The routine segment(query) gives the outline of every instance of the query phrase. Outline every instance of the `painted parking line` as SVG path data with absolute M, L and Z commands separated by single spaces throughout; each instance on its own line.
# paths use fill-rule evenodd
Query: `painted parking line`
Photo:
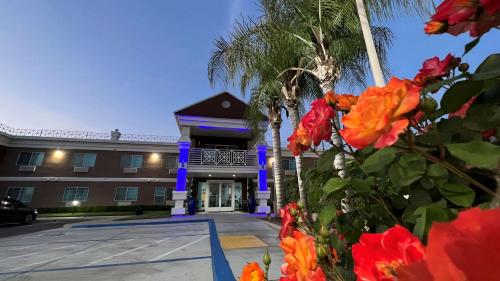
M 209 235 L 206 235 L 189 243 L 174 249 L 160 255 L 148 261 L 150 261 L 150 262 L 159 260 L 171 254 L 181 250 L 197 243 L 209 237 Z
M 33 244 L 26 246 L 17 248 L 9 249 L 7 250 L 12 250 L 14 251 L 18 250 L 22 250 L 26 249 L 31 248 L 42 246 L 49 245 L 45 243 L 43 244 Z M 6 245 L 4 246 L 0 246 L 1 247 L 15 247 L 20 245 Z
M 5 275 L 10 275 L 31 273 L 42 272 L 48 272 L 67 271 L 87 269 L 105 268 L 126 266 L 139 265 L 158 264 L 175 262 L 200 260 L 207 259 L 211 259 L 211 256 L 197 256 L 195 257 L 177 258 L 171 259 L 167 259 L 155 261 L 141 261 L 133 262 L 115 263 L 98 265 L 86 266 L 65 267 L 57 268 L 44 268 L 31 270 L 19 271 L 0 272 L 0 276 Z
M 128 240 L 123 240 L 115 243 L 107 244 L 97 247 L 90 247 L 82 251 L 77 252 L 68 254 L 54 258 L 49 260 L 45 260 L 21 266 L 11 269 L 11 271 L 15 271 L 24 268 L 34 266 L 41 264 L 47 263 L 47 264 L 61 259 L 66 257 L 71 256 L 77 255 L 88 251 L 102 248 L 107 247 L 118 244 L 129 240 L 127 239 Z
M 155 242 L 154 243 L 150 243 L 146 245 L 141 246 L 125 251 L 121 252 L 117 254 L 111 255 L 107 257 L 97 260 L 94 261 L 86 265 L 92 265 L 109 259 L 126 254 L 139 250 L 145 248 L 158 244 L 167 240 L 172 239 L 169 237 L 166 238 Z
M 37 252 L 29 253 L 17 256 L 10 257 L 8 258 L 2 259 L 2 263 L 3 262 L 14 259 L 24 257 L 30 256 L 43 252 L 41 251 Z

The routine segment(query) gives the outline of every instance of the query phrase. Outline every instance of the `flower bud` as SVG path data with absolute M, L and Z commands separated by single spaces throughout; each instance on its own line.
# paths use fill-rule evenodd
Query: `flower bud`
M 304 206 L 302 202 L 298 202 L 297 205 L 297 206 L 300 210 L 304 208 Z
M 321 225 L 319 232 L 320 237 L 325 238 L 325 239 L 329 237 L 330 234 L 329 231 L 326 227 L 322 226 Z
M 298 215 L 298 213 L 297 209 L 293 208 L 290 208 L 289 213 L 290 211 L 290 214 L 294 217 Z
M 469 68 L 469 64 L 465 63 L 461 63 L 459 66 L 459 68 L 458 68 L 460 72 L 467 72 Z
M 320 244 L 316 246 L 316 253 L 318 258 L 322 259 L 326 257 L 327 255 L 327 251 L 328 251 L 326 246 L 324 244 Z
M 425 97 L 422 101 L 421 106 L 421 110 L 426 113 L 428 114 L 433 113 L 436 109 L 438 105 L 436 101 L 433 98 L 429 97 Z
M 271 257 L 269 253 L 269 251 L 267 248 L 266 251 L 263 257 L 263 263 L 268 266 L 269 265 L 271 264 Z
M 448 29 L 448 25 L 447 22 L 429 21 L 431 22 L 427 22 L 425 27 L 424 30 L 426 34 L 440 34 L 444 33 Z

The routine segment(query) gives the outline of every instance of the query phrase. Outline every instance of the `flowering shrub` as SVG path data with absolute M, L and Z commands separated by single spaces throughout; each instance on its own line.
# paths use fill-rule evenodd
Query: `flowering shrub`
M 321 194 L 309 197 L 306 205 L 311 206 L 311 199 L 316 201 L 315 217 L 300 205 L 292 203 L 280 211 L 282 219 L 281 246 L 285 253 L 281 280 L 437 280 L 496 280 L 500 278 L 500 208 L 500 192 L 497 186 L 500 181 L 500 54 L 491 54 L 472 72 L 464 57 L 480 40 L 477 38 L 466 46 L 462 58 L 449 54 L 442 59 L 435 57 L 427 59 L 412 80 L 393 78 L 383 87 L 370 87 L 357 97 L 350 95 L 339 95 L 330 90 L 324 97 L 313 102 L 310 111 L 304 115 L 298 127 L 289 138 L 289 148 L 295 156 L 319 145 L 322 141 L 331 142 L 331 133 L 339 133 L 346 145 L 335 146 L 321 154 L 315 167 L 303 172 L 303 187 L 307 190 L 320 188 Z M 500 1 L 488 0 L 444 0 L 424 29 L 433 34 L 448 32 L 454 35 L 468 31 L 472 37 L 484 36 L 486 32 L 500 24 Z M 332 170 L 333 159 L 340 151 L 347 155 L 347 177 L 340 178 Z M 443 94 L 439 102 L 434 97 L 435 93 Z M 340 116 L 340 126 L 333 120 Z

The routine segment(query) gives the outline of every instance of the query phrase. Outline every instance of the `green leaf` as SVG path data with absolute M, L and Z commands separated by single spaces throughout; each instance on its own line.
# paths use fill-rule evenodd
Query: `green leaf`
M 423 189 L 417 188 L 412 188 L 410 191 L 408 199 L 409 205 L 416 207 L 424 206 L 429 204 L 432 203 L 432 199 L 429 194 L 428 192 Z
M 318 222 L 319 220 L 320 224 L 326 227 L 328 227 L 334 219 L 336 215 L 336 209 L 334 205 L 328 205 L 323 207 L 318 217 Z
M 441 165 L 434 163 L 428 166 L 427 175 L 431 177 L 437 178 L 444 177 L 448 177 L 448 172 L 446 168 L 445 168 Z
M 472 79 L 477 80 L 484 80 L 499 77 L 500 75 L 500 55 L 498 52 L 497 54 L 493 54 L 487 57 L 479 66 L 476 70 L 474 76 L 473 74 Z
M 434 92 L 438 90 L 445 85 L 446 85 L 450 84 L 456 80 L 460 79 L 465 77 L 464 73 L 459 75 L 455 76 L 445 80 L 434 83 L 422 89 L 421 93 L 425 94 L 430 92 Z
M 355 179 L 354 177 L 351 181 L 351 185 L 353 190 L 358 193 L 368 193 L 372 190 L 371 189 L 370 183 L 365 180 L 361 179 Z
M 448 200 L 454 204 L 461 207 L 470 207 L 474 201 L 475 196 L 475 192 L 469 187 L 463 185 L 453 184 L 446 184 L 439 188 L 440 193 Z
M 443 110 L 447 113 L 454 112 L 461 108 L 462 105 L 464 104 L 474 96 L 478 95 L 482 92 L 483 88 L 484 81 L 478 81 L 469 80 L 465 81 L 460 81 L 455 84 L 448 89 L 443 96 L 440 103 Z
M 466 117 L 463 121 L 463 126 L 468 129 L 477 131 L 481 132 L 487 130 L 500 126 L 500 106 L 496 104 L 492 103 L 484 103 L 480 104 L 475 104 L 468 109 Z
M 416 209 L 414 213 L 417 217 L 415 227 L 414 225 L 413 233 L 419 237 L 422 241 L 426 237 L 431 226 L 433 222 L 439 222 L 448 221 L 449 218 L 446 210 L 435 205 L 429 205 L 431 206 L 426 206 Z
M 333 169 L 333 162 L 336 152 L 333 148 L 326 151 L 318 158 L 316 167 L 319 172 L 325 172 L 329 171 Z
M 490 169 L 492 170 L 497 168 L 499 164 L 500 160 L 500 147 L 491 143 L 482 141 L 473 141 L 468 143 L 460 143 L 446 144 L 446 146 L 451 155 L 473 166 L 480 168 Z
M 327 193 L 337 192 L 337 191 L 341 190 L 347 186 L 350 182 L 350 179 L 346 179 L 334 177 L 330 179 L 329 179 L 323 187 L 323 190 Z
M 394 185 L 399 186 L 406 186 L 411 184 L 421 178 L 425 174 L 426 168 L 426 160 L 422 157 L 418 155 L 412 154 L 406 154 L 401 157 L 397 163 L 392 164 L 389 171 L 389 175 L 391 180 Z
M 465 45 L 464 52 L 462 56 L 464 56 L 476 46 L 479 42 L 481 37 L 479 37 L 475 39 Z
M 371 173 L 379 171 L 385 168 L 385 166 L 391 163 L 394 159 L 396 155 L 397 150 L 394 148 L 389 147 L 377 151 L 368 157 L 361 166 L 361 169 L 366 173 Z

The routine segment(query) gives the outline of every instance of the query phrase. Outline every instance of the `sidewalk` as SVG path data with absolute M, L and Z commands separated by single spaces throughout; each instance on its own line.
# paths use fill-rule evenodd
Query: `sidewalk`
M 278 280 L 280 276 L 280 267 L 283 261 L 283 253 L 279 246 L 278 231 L 279 233 L 279 226 L 275 226 L 260 219 L 255 215 L 237 212 L 235 213 L 209 213 L 208 215 L 200 214 L 196 217 L 212 218 L 215 221 L 219 238 L 223 247 L 224 252 L 236 279 L 240 276 L 243 266 L 248 262 L 257 261 L 263 268 L 262 258 L 266 248 L 268 248 L 272 261 L 269 272 L 269 280 Z M 257 239 L 251 239 L 253 235 Z

